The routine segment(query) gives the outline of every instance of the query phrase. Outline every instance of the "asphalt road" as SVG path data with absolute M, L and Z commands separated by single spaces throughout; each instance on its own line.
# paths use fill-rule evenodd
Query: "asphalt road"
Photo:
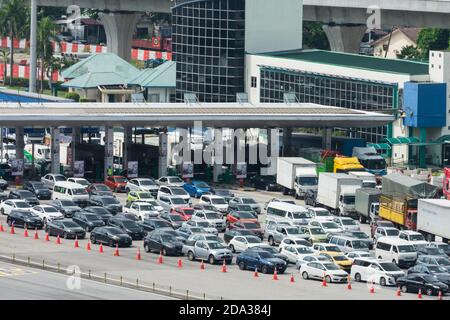
M 52 300 L 56 299 L 61 300 L 108 300 L 112 299 L 131 300 L 151 300 L 172 299 L 167 297 L 142 291 L 106 284 L 85 279 L 80 279 L 79 286 L 77 280 L 72 280 L 71 276 L 32 268 L 23 267 L 7 263 L 0 262 L 0 300 Z
M 64 266 L 77 265 L 85 272 L 89 270 L 94 274 L 101 275 L 105 273 L 109 276 L 133 280 L 139 279 L 139 283 L 154 284 L 167 288 L 172 287 L 181 293 L 187 290 L 200 296 L 206 294 L 207 298 L 220 299 L 256 299 L 260 300 L 271 299 L 309 299 L 332 300 L 341 299 L 346 300 L 373 299 L 394 300 L 417 299 L 416 294 L 405 294 L 400 297 L 396 297 L 395 288 L 375 287 L 375 293 L 370 293 L 369 286 L 364 283 L 352 283 L 352 290 L 348 290 L 346 284 L 331 284 L 323 288 L 320 281 L 308 280 L 303 280 L 294 266 L 290 265 L 284 274 L 278 276 L 279 280 L 272 280 L 272 275 L 262 275 L 258 278 L 254 278 L 252 271 L 240 271 L 236 265 L 227 266 L 227 273 L 221 272 L 221 266 L 206 265 L 206 270 L 200 270 L 200 261 L 189 262 L 186 257 L 181 257 L 182 268 L 178 268 L 177 264 L 180 257 L 164 257 L 164 264 L 157 264 L 158 255 L 145 253 L 143 249 L 142 241 L 133 241 L 133 246 L 129 248 L 121 248 L 119 257 L 113 256 L 114 248 L 104 247 L 105 253 L 98 253 L 98 245 L 92 245 L 92 251 L 85 250 L 87 240 L 79 240 L 80 248 L 74 248 L 74 240 L 62 240 L 62 245 L 57 245 L 54 236 L 49 243 L 43 240 L 45 235 L 44 231 L 39 232 L 40 240 L 33 240 L 31 231 L 29 239 L 24 237 L 22 229 L 16 228 L 16 234 L 12 235 L 7 232 L 0 233 L 0 255 L 5 255 L 11 257 L 14 253 L 18 257 L 25 258 L 29 257 L 32 261 L 49 263 L 55 265 L 59 263 Z M 235 191 L 236 195 L 249 195 L 263 205 L 273 197 L 282 197 L 279 193 L 260 191 Z M 138 246 L 141 250 L 142 260 L 138 262 L 135 258 Z M 118 198 L 124 203 L 125 194 L 119 194 Z M 362 225 L 362 230 L 368 232 L 368 225 Z M 260 222 L 265 220 L 264 212 L 260 217 Z M 0 218 L 5 227 L 5 215 Z M 291 273 L 294 277 L 295 283 L 290 282 Z M 424 297 L 424 299 L 438 299 L 435 297 Z M 302 201 L 296 200 L 301 205 Z

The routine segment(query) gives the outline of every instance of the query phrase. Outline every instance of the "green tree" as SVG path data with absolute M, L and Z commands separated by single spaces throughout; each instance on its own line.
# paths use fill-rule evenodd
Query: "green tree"
M 6 85 L 7 77 L 7 66 L 9 54 L 9 51 L 5 49 L 1 49 L 3 50 L 0 50 L 0 57 L 2 58 L 4 66 L 3 71 L 4 69 L 3 80 L 3 84 Z
M 448 48 L 449 42 L 449 30 L 445 29 L 431 28 L 423 28 L 419 33 L 417 41 L 417 46 L 419 49 L 423 58 L 428 60 L 429 50 L 444 50 Z
M 29 7 L 26 0 L 0 0 L 1 9 L 0 10 L 0 33 L 4 35 L 8 35 L 12 42 L 14 38 L 19 38 L 27 36 L 29 28 Z M 14 47 L 11 42 L 10 53 L 10 85 L 14 84 L 13 83 L 13 77 Z
M 322 28 L 322 23 L 316 22 L 304 21 L 303 26 L 303 43 L 304 47 L 308 48 L 312 48 L 326 50 L 330 50 L 330 46 L 326 35 Z
M 401 51 L 397 56 L 399 59 L 416 60 L 421 59 L 422 55 L 420 50 L 416 47 L 412 45 L 407 46 L 403 47 Z
M 40 89 L 42 93 L 45 75 L 49 76 L 49 85 L 51 89 L 52 82 L 51 75 L 53 71 L 59 69 L 60 67 L 59 59 L 53 57 L 53 48 L 52 43 L 55 42 L 55 45 L 60 45 L 59 44 L 55 36 L 57 31 L 57 25 L 48 17 L 43 17 L 38 21 L 37 32 L 37 56 L 40 62 L 41 82 Z

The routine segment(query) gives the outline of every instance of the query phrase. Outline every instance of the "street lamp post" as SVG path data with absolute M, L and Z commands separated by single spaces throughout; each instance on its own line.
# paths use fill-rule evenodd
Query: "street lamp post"
M 31 17 L 30 22 L 31 26 L 30 31 L 30 69 L 29 88 L 29 92 L 36 92 L 37 62 L 37 0 L 31 0 Z

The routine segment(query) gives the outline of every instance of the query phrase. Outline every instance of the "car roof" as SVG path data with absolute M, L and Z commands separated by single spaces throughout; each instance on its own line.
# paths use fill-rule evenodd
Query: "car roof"
M 410 230 L 402 230 L 399 232 L 403 233 L 413 235 L 411 234 L 417 235 L 421 235 L 421 233 L 416 231 Z

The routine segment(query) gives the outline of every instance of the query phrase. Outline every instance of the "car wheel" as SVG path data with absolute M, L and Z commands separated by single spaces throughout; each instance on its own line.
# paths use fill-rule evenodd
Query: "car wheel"
M 234 245 L 230 245 L 230 250 L 234 253 L 236 253 Z
M 210 255 L 208 261 L 209 259 L 209 263 L 212 265 L 216 263 L 216 261 L 213 255 Z
M 239 264 L 240 265 L 238 265 L 240 270 L 245 270 L 246 268 L 245 264 L 242 260 Z
M 354 277 L 356 282 L 361 282 L 361 275 L 358 273 L 356 273 Z
M 91 235 L 90 238 L 92 244 L 96 244 L 97 242 L 95 236 Z
M 307 272 L 305 270 L 302 274 L 302 278 L 306 280 L 310 277 L 309 276 Z
M 191 251 L 189 251 L 187 255 L 189 261 L 194 261 L 195 258 L 193 252 Z
M 276 245 L 275 244 L 274 239 L 271 235 L 268 240 L 269 244 L 272 246 Z
M 145 252 L 150 253 L 150 251 L 151 251 L 149 246 L 147 245 L 149 244 L 144 244 L 144 248 Z
M 262 268 L 262 270 L 261 270 L 263 274 L 267 274 L 269 271 L 267 266 L 265 264 Z
M 408 289 L 406 285 L 401 285 L 400 289 L 403 293 L 407 293 L 408 291 Z
M 327 283 L 331 283 L 332 281 L 330 276 L 328 274 L 325 278 L 325 280 Z
M 433 294 L 433 290 L 431 288 L 427 288 L 426 290 L 426 294 L 429 296 L 432 296 Z
M 386 279 L 383 277 L 381 277 L 380 280 L 380 285 L 382 286 L 386 286 Z

